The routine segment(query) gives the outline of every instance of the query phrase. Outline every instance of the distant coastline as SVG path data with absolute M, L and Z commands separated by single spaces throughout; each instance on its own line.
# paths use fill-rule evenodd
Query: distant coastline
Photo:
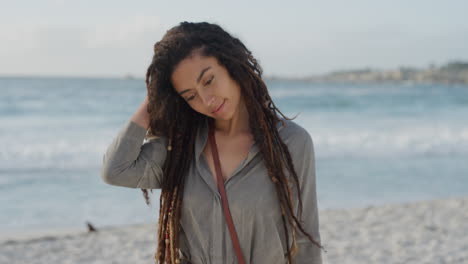
M 319 75 L 310 75 L 302 77 L 291 77 L 276 75 L 263 75 L 263 79 L 267 81 L 292 81 L 316 83 L 385 83 L 389 82 L 394 83 L 431 83 L 454 84 L 463 84 L 468 85 L 468 62 L 460 61 L 453 61 L 441 66 L 436 66 L 432 64 L 424 68 L 411 67 L 407 66 L 402 66 L 395 69 L 380 69 L 369 67 L 347 70 L 339 70 Z M 119 76 L 87 76 L 83 75 L 79 76 L 65 75 L 31 75 L 27 74 L 9 75 L 4 75 L 0 74 L 0 78 L 7 79 L 15 78 L 22 79 L 36 78 L 45 79 L 51 78 L 66 79 L 116 79 L 136 81 L 144 81 L 144 77 L 129 73 Z
M 433 83 L 456 84 L 468 84 L 468 62 L 457 61 L 453 61 L 438 67 L 432 64 L 425 68 L 405 67 L 400 67 L 396 69 L 384 70 L 369 68 L 356 69 L 352 70 L 335 71 L 321 75 L 313 75 L 300 78 L 287 78 L 279 76 L 267 76 L 265 80 L 286 80 L 312 82 L 334 82 L 357 83 L 395 82 L 402 83 Z

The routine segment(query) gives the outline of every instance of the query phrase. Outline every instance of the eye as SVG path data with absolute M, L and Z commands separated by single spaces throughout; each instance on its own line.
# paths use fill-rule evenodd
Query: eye
M 212 76 L 210 80 L 209 80 L 204 84 L 206 85 L 210 84 L 214 78 L 214 76 Z
M 188 98 L 187 97 L 187 101 L 189 101 L 193 99 L 196 95 L 195 93 L 194 95 Z
M 212 81 L 214 78 L 214 76 L 212 76 L 211 79 L 206 82 L 205 85 L 209 85 Z M 196 94 L 193 95 L 185 100 L 190 101 L 195 98 Z

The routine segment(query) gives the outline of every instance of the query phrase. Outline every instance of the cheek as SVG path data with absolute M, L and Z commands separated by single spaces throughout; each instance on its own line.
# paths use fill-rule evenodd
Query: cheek
M 201 114 L 208 115 L 209 115 L 209 113 L 207 109 L 201 105 L 199 104 L 191 104 L 193 105 L 189 105 L 193 110 Z
M 239 87 L 235 86 L 233 86 L 231 90 L 231 98 L 235 100 L 235 103 L 238 103 L 239 99 L 240 101 L 241 96 L 241 92 Z
M 228 84 L 220 87 L 216 87 L 223 92 L 219 95 L 222 97 L 231 100 L 237 99 L 239 96 L 239 92 L 237 87 L 231 84 Z

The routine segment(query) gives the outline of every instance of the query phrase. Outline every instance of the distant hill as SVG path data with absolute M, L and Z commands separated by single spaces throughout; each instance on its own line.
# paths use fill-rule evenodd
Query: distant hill
M 300 78 L 296 78 L 292 79 L 276 77 L 268 77 L 265 79 L 279 79 L 298 80 L 312 82 L 351 82 L 355 83 L 370 82 L 403 82 L 426 83 L 446 83 L 453 84 L 457 83 L 464 84 L 468 84 L 468 62 L 457 61 L 453 61 L 439 67 L 432 64 L 426 68 L 400 67 L 398 69 L 388 70 L 381 70 L 369 68 L 341 71 L 335 71 L 322 75 L 317 75 Z

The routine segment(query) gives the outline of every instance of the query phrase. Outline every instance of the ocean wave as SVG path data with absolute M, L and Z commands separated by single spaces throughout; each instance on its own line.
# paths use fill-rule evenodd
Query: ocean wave
M 468 155 L 468 127 L 460 128 L 441 127 L 436 129 L 422 126 L 418 127 L 399 127 L 383 129 L 334 128 L 318 129 L 305 124 L 304 126 L 309 132 L 313 139 L 317 158 L 363 157 L 390 156 L 397 157 L 420 156 L 437 156 Z M 101 166 L 102 158 L 108 144 L 108 140 L 100 140 L 61 138 L 63 139 L 37 142 L 25 140 L 18 141 L 2 142 L 3 147 L 0 152 L 0 168 L 5 169 L 49 168 L 70 169 L 96 168 Z

